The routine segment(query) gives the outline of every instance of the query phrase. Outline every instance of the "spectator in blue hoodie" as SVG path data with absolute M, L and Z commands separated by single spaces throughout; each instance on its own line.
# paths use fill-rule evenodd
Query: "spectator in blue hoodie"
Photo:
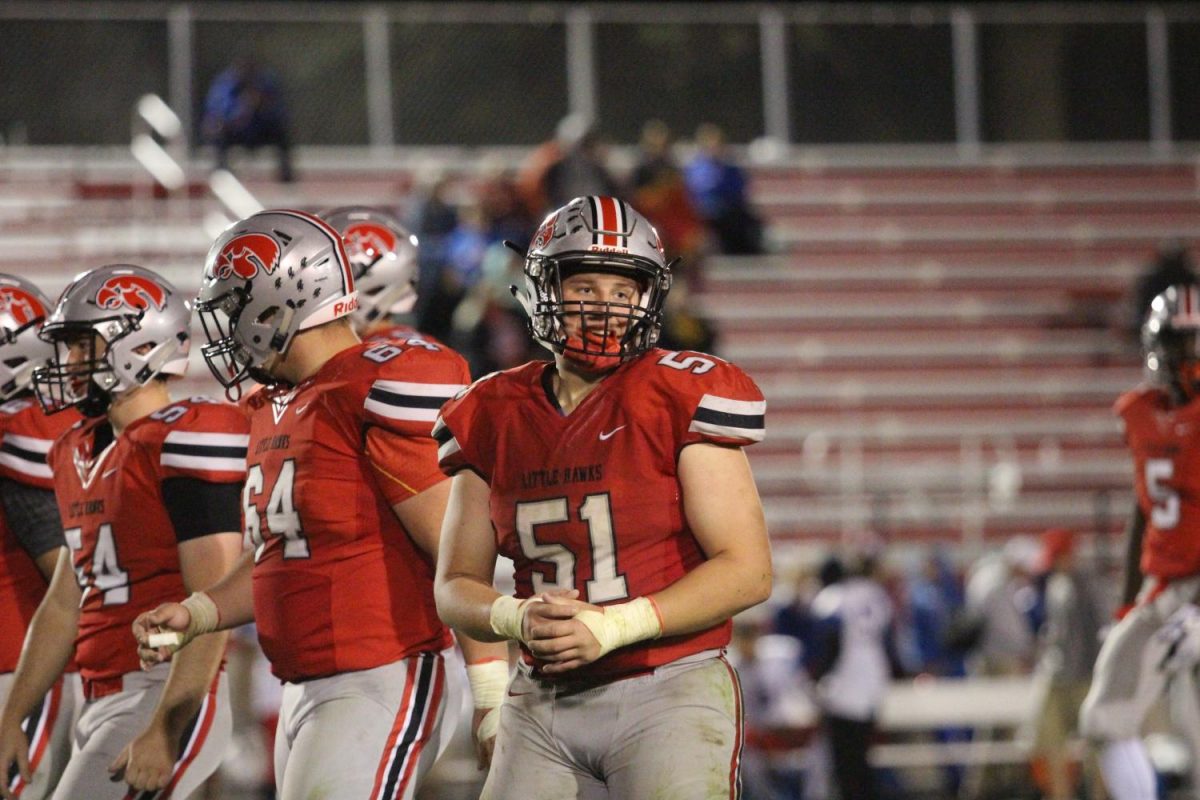
M 684 179 L 692 205 L 713 234 L 721 252 L 728 254 L 756 254 L 762 252 L 762 223 L 751 208 L 747 198 L 747 182 L 745 172 L 727 157 L 724 132 L 715 124 L 705 123 L 698 127 L 696 134 L 697 153 L 684 169 Z

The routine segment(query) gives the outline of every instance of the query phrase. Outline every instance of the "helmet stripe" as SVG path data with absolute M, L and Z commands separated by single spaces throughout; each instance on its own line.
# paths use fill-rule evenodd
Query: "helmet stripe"
M 596 245 L 600 244 L 600 238 L 596 231 L 602 227 L 600 223 L 601 217 L 599 207 L 597 202 L 598 198 L 590 195 L 587 199 L 592 212 L 592 244 Z
M 618 230 L 616 201 L 611 197 L 603 196 L 598 198 L 603 218 L 600 222 L 599 226 L 602 230 L 609 231 L 613 231 Z M 603 238 L 602 244 L 610 246 L 618 246 L 618 241 L 617 236 L 605 234 Z
M 628 217 L 626 205 L 623 200 L 616 198 L 615 203 L 617 211 L 617 225 L 615 229 L 623 234 L 627 233 L 628 223 Z M 619 242 L 621 246 L 629 247 L 628 235 L 622 235 Z

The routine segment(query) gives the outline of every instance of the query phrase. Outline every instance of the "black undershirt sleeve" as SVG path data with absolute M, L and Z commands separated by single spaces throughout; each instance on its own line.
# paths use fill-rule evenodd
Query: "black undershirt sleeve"
M 65 545 L 61 521 L 54 491 L 28 486 L 9 479 L 0 479 L 0 500 L 3 504 L 5 518 L 16 539 L 31 557 L 35 558 Z
M 162 480 L 162 494 L 165 506 L 174 528 L 177 541 L 181 542 L 217 533 L 241 531 L 241 484 L 231 483 L 215 483 L 191 477 L 172 477 Z

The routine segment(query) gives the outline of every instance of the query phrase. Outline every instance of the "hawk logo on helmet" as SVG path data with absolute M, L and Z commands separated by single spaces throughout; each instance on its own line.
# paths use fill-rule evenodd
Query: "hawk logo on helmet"
M 33 295 L 18 287 L 5 286 L 0 288 L 0 314 L 6 314 L 10 316 L 22 327 L 39 318 L 45 318 L 46 312 L 40 301 Z
M 115 310 L 125 307 L 138 311 L 146 311 L 152 307 L 159 311 L 163 310 L 167 301 L 167 290 L 156 282 L 139 275 L 117 275 L 106 280 L 98 290 L 95 300 L 98 307 L 109 310 Z
M 530 245 L 530 250 L 536 250 L 545 247 L 552 239 L 558 218 L 558 213 L 554 213 L 546 219 L 536 233 Z
M 260 233 L 248 233 L 236 237 L 226 244 L 217 256 L 213 277 L 223 280 L 235 275 L 246 280 L 253 279 L 260 269 L 267 274 L 273 273 L 278 266 L 282 248 L 271 236 Z
M 343 238 L 347 254 L 352 263 L 361 266 L 372 264 L 389 252 L 396 252 L 398 245 L 397 236 L 385 226 L 370 222 L 360 222 L 351 225 L 344 231 Z

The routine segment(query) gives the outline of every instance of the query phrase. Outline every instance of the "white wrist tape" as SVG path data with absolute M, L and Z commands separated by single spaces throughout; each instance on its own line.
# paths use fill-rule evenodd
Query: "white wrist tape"
M 542 601 L 535 598 L 529 598 L 519 601 L 514 597 L 506 595 L 500 595 L 493 603 L 490 610 L 490 622 L 493 632 L 504 638 L 524 642 L 523 635 L 523 625 L 524 617 L 530 603 Z
M 478 664 L 468 665 L 466 671 L 476 709 L 489 709 L 481 721 L 475 737 L 482 742 L 497 735 L 500 717 L 500 707 L 503 702 L 509 676 L 509 667 L 506 661 L 494 660 Z
M 218 609 L 212 599 L 205 592 L 195 592 L 181 603 L 189 611 L 190 619 L 187 629 L 183 633 L 183 639 L 179 646 L 181 647 L 196 637 L 216 630 L 220 622 Z
M 628 602 L 604 607 L 603 613 L 587 610 L 579 612 L 575 618 L 584 624 L 600 644 L 600 657 L 617 648 L 645 640 L 657 638 L 662 634 L 662 623 L 654 603 L 646 596 Z
M 498 660 L 492 660 L 480 663 L 467 665 L 466 670 L 472 694 L 475 708 L 494 708 L 499 706 L 503 701 L 509 678 L 509 666 L 506 661 Z

